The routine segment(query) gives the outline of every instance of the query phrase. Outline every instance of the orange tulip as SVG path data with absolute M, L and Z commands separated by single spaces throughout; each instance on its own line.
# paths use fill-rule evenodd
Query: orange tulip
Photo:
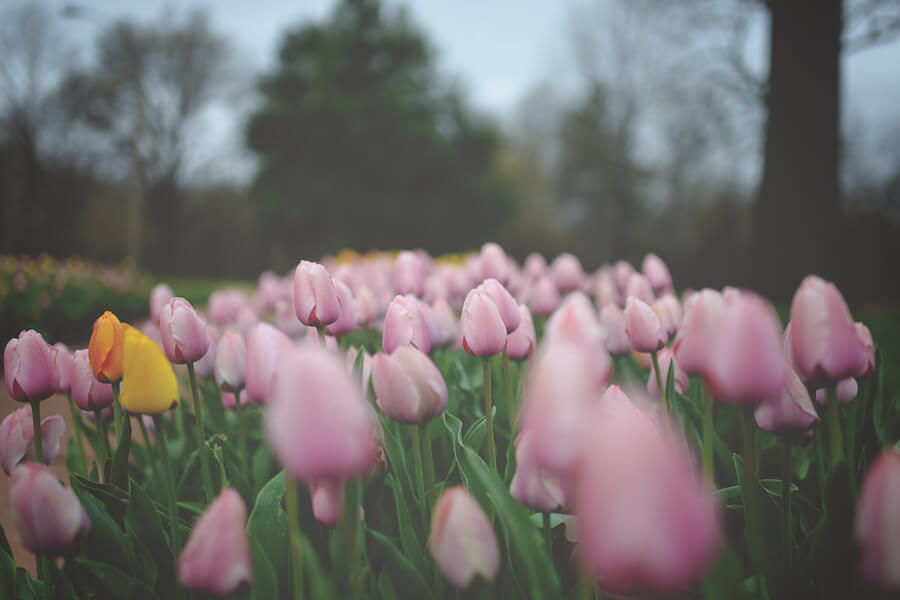
M 95 323 L 89 345 L 89 356 L 91 368 L 96 379 L 104 383 L 112 383 L 122 380 L 123 346 L 124 341 L 123 330 L 123 325 L 112 312 L 106 311 Z

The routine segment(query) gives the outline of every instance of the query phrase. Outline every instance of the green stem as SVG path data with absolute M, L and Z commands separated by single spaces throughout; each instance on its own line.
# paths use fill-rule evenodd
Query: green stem
M 793 539 L 791 525 L 791 501 L 792 491 L 791 487 L 792 471 L 792 445 L 790 439 L 785 439 L 784 444 L 783 465 L 782 488 L 783 510 L 783 517 L 786 540 L 786 556 L 787 572 L 791 571 L 792 556 L 793 550 Z
M 153 419 L 156 427 L 158 449 L 162 460 L 163 468 L 166 484 L 171 542 L 172 542 L 173 557 L 177 558 L 181 548 L 179 530 L 179 520 L 174 478 L 162 416 L 158 415 L 154 415 Z
M 76 447 L 79 459 L 83 468 L 87 471 L 87 462 L 81 420 L 81 416 L 79 411 L 75 405 L 70 391 L 67 395 L 73 422 L 74 433 L 76 438 Z
M 161 479 L 158 474 L 156 462 L 152 459 L 151 450 L 150 452 L 151 445 L 150 436 L 141 414 L 137 418 L 144 442 L 144 445 L 151 471 L 152 478 L 157 482 Z
M 358 541 L 360 490 L 358 482 L 352 482 L 345 485 L 345 501 L 344 510 L 339 527 L 339 538 L 343 547 L 343 554 L 347 562 L 346 576 L 348 583 L 348 592 L 350 598 L 358 599 L 362 598 L 362 587 L 361 564 Z
M 426 506 L 429 510 L 425 511 L 430 514 L 430 510 L 435 492 L 435 484 L 436 484 L 432 446 L 431 440 L 428 434 L 427 424 L 420 424 L 421 436 L 420 435 L 423 451 L 423 459 L 426 493 Z
M 285 499 L 288 521 L 288 527 L 292 573 L 293 596 L 294 600 L 302 600 L 304 596 L 303 575 L 301 558 L 302 548 L 302 534 L 299 526 L 297 482 L 285 471 Z
M 241 465 L 245 475 L 249 478 L 249 467 L 246 440 L 243 423 L 243 411 L 240 398 L 240 392 L 235 392 L 236 431 L 238 439 L 238 448 Z
M 40 581 L 44 581 L 45 575 L 44 570 L 45 564 L 43 555 L 39 554 L 35 554 L 36 577 Z
M 36 401 L 31 401 L 33 422 L 33 431 L 35 451 L 36 461 L 40 464 L 44 464 L 44 458 L 42 442 L 42 437 L 40 411 L 40 401 L 34 400 Z
M 814 432 L 815 459 L 820 496 L 820 498 L 824 498 L 824 493 L 826 477 L 825 464 L 825 457 L 824 444 L 822 440 L 824 433 L 822 429 Z
M 193 363 L 187 363 L 197 425 L 198 449 L 200 456 L 202 485 L 207 503 L 211 501 L 213 497 L 212 485 L 207 453 L 205 447 L 205 440 L 206 440 L 202 410 L 202 401 L 200 397 L 198 386 Z
M 113 435 L 116 440 L 116 445 L 117 449 L 121 440 L 122 430 L 123 427 L 122 422 L 123 419 L 121 409 L 119 402 L 119 382 L 114 382 L 111 384 L 112 388 L 113 399 L 114 421 L 114 428 Z
M 411 444 L 413 453 L 414 471 L 414 475 L 417 487 L 417 491 L 421 502 L 423 506 L 427 506 L 427 502 L 425 494 L 421 445 L 419 437 L 419 430 L 417 425 L 410 425 L 411 439 Z M 422 512 L 427 514 L 427 511 Z
M 542 514 L 543 518 L 543 531 L 546 547 L 547 547 L 548 555 L 552 557 L 552 533 L 550 519 L 550 512 L 545 510 Z
M 827 391 L 827 415 L 830 450 L 830 468 L 834 469 L 840 461 L 844 460 L 844 454 L 842 430 L 840 420 L 840 408 L 839 399 L 837 393 L 837 382 L 829 383 Z
M 102 480 L 106 461 L 111 452 L 109 445 L 108 434 L 102 414 L 102 409 L 94 409 L 95 425 L 99 439 L 98 448 L 100 455 L 98 457 L 98 478 Z
M 762 522 L 757 467 L 756 440 L 756 431 L 752 405 L 742 409 L 740 416 L 744 447 L 743 456 L 743 479 L 742 486 L 745 514 L 745 532 L 753 561 L 758 584 L 762 586 L 763 563 L 764 557 L 759 536 L 761 532 Z
M 489 459 L 490 468 L 494 474 L 498 474 L 496 454 L 496 450 L 493 427 L 492 404 L 491 375 L 490 356 L 482 358 L 483 370 L 484 402 Z
M 714 484 L 715 455 L 714 454 L 714 399 L 712 395 L 706 393 L 705 386 L 701 381 L 700 386 L 701 401 L 703 412 L 702 436 L 703 442 L 703 466 L 704 474 L 708 483 Z
M 669 411 L 668 402 L 665 392 L 664 385 L 659 364 L 657 351 L 653 351 L 651 354 L 653 367 L 657 383 L 659 397 L 663 407 L 664 415 L 667 416 Z

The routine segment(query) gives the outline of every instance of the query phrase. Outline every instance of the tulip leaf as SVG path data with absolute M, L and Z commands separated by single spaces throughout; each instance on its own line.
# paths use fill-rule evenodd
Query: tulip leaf
M 421 575 L 424 571 L 416 568 L 400 551 L 391 539 L 372 529 L 366 528 L 368 535 L 373 544 L 373 555 L 384 559 L 385 567 L 390 574 L 393 585 L 401 597 L 410 598 L 429 598 L 431 594 Z
M 74 489 L 77 486 L 85 491 L 101 502 L 105 506 L 107 513 L 117 521 L 121 521 L 125 513 L 125 505 L 128 499 L 127 493 L 121 488 L 115 485 L 108 483 L 101 483 L 95 482 L 74 474 L 69 477 Z
M 109 481 L 123 489 L 127 488 L 128 482 L 128 475 L 129 457 L 132 433 L 131 419 L 127 412 L 125 413 L 122 420 L 122 431 L 119 437 L 118 446 L 115 451 L 110 472 L 110 477 Z
M 839 598 L 855 597 L 850 588 L 856 560 L 856 547 L 852 538 L 854 510 L 849 478 L 849 469 L 846 461 L 840 461 L 827 476 L 823 500 L 824 514 L 812 537 L 812 555 L 816 573 L 815 581 L 821 586 L 821 590 L 827 592 L 828 597 Z
M 86 467 L 82 461 L 79 453 L 77 449 L 76 436 L 74 434 L 70 436 L 66 446 L 66 468 L 71 473 L 75 473 L 82 474 L 86 472 Z
M 331 577 L 327 575 L 319 560 L 314 547 L 308 536 L 303 535 L 301 539 L 301 547 L 302 555 L 301 562 L 303 566 L 304 579 L 310 592 L 309 598 L 332 598 L 336 597 L 333 589 Z
M 404 555 L 409 557 L 415 563 L 416 567 L 420 572 L 424 571 L 424 562 L 422 558 L 422 549 L 413 527 L 413 519 L 411 515 L 401 486 L 398 482 L 393 473 L 386 475 L 385 483 L 392 488 L 397 515 L 398 527 L 401 545 Z
M 138 579 L 119 569 L 106 563 L 80 557 L 75 560 L 79 566 L 83 568 L 83 573 L 93 579 L 109 593 L 108 597 L 117 598 L 128 598 L 132 600 L 157 600 L 157 596 L 150 588 Z
M 157 584 L 156 589 L 163 598 L 170 598 L 174 596 L 175 573 L 172 552 L 163 532 L 165 531 L 162 521 L 153 501 L 141 487 L 132 479 L 130 487 L 130 498 L 126 511 L 126 529 L 133 540 L 140 540 L 149 552 L 156 566 L 157 576 Z
M 378 597 L 384 600 L 400 600 L 391 582 L 387 569 L 382 570 L 377 579 Z
M 8 552 L 2 551 L 0 554 L 0 598 L 8 598 L 12 599 L 17 597 L 16 573 L 16 567 L 12 557 Z
M 134 555 L 128 543 L 128 538 L 113 519 L 104 509 L 100 502 L 78 485 L 73 485 L 72 489 L 78 497 L 88 517 L 90 528 L 87 536 L 83 543 L 83 552 L 87 559 L 94 561 L 101 561 L 130 573 L 135 567 Z M 73 476 L 73 482 L 77 476 Z
M 283 470 L 273 477 L 259 492 L 247 523 L 247 531 L 249 535 L 260 542 L 267 554 L 269 561 L 279 576 L 285 570 L 286 562 L 289 552 L 287 526 L 287 516 L 282 506 L 282 502 L 285 491 L 285 476 Z
M 741 584 L 742 574 L 740 561 L 735 551 L 729 544 L 725 543 L 712 567 L 702 583 L 703 597 L 707 600 L 733 599 L 740 600 L 751 597 L 743 588 Z
M 486 417 L 482 416 L 473 422 L 467 431 L 463 438 L 463 445 L 480 453 L 486 438 Z M 492 406 L 492 417 L 496 417 L 496 406 Z
M 277 574 L 264 548 L 255 537 L 248 535 L 249 544 L 251 549 L 252 569 L 251 597 L 255 600 L 267 600 L 279 597 L 278 578 Z
M 0 550 L 12 556 L 12 551 L 6 535 L 2 525 L 0 525 Z

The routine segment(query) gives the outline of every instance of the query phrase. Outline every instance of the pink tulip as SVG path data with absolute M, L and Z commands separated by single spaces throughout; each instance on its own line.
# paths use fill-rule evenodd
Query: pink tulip
M 537 511 L 550 512 L 566 506 L 568 499 L 568 493 L 563 483 L 563 479 L 539 468 L 534 462 L 530 451 L 529 436 L 526 430 L 515 439 L 516 470 L 510 485 L 510 494 L 522 504 Z
M 31 462 L 26 462 L 16 468 L 12 475 L 8 496 L 8 510 L 19 540 L 24 547 L 35 554 L 54 557 L 74 554 L 80 542 L 88 533 L 90 526 L 86 513 L 72 490 L 63 486 L 50 468 Z
M 675 335 L 681 323 L 682 317 L 682 308 L 680 303 L 677 298 L 672 293 L 667 293 L 656 300 L 652 305 L 654 312 L 656 312 L 667 334 L 670 338 Z
M 560 303 L 560 294 L 552 280 L 548 277 L 542 276 L 535 283 L 531 293 L 530 305 L 533 312 L 538 315 L 550 315 L 557 309 Z
M 40 334 L 33 330 L 20 332 L 19 337 L 10 339 L 5 347 L 4 356 L 4 376 L 8 393 L 15 400 L 21 402 L 41 401 L 55 394 L 59 389 L 60 377 L 56 362 L 58 350 L 46 342 Z
M 609 303 L 604 306 L 600 314 L 600 325 L 603 331 L 607 351 L 614 356 L 624 356 L 630 354 L 633 350 L 630 339 L 626 330 L 624 314 L 620 308 L 615 304 Z
M 838 382 L 837 387 L 837 393 L 839 404 L 846 404 L 853 400 L 857 395 L 858 391 L 858 383 L 854 378 L 850 377 Z M 827 391 L 825 388 L 816 390 L 816 402 L 823 407 L 827 404 Z
M 624 312 L 625 328 L 634 350 L 641 352 L 653 352 L 661 348 L 666 344 L 668 337 L 658 316 L 649 305 L 634 296 L 629 296 Z
M 340 307 L 340 317 L 334 322 L 325 326 L 325 333 L 334 336 L 341 336 L 346 335 L 355 329 L 357 322 L 355 302 L 353 295 L 349 287 L 342 282 L 336 281 L 335 286 Z
M 557 288 L 562 292 L 569 292 L 580 289 L 584 286 L 585 276 L 581 263 L 578 258 L 569 253 L 563 253 L 556 257 L 550 266 L 551 277 Z
M 161 308 L 158 319 L 162 345 L 168 359 L 172 362 L 178 364 L 194 363 L 202 358 L 207 352 L 209 348 L 209 339 L 206 332 L 206 324 L 199 316 L 188 301 L 181 297 L 171 299 L 169 303 Z
M 838 381 L 850 377 L 858 376 L 867 370 L 867 354 L 865 345 L 858 337 L 848 307 L 835 285 L 815 276 L 806 276 L 792 299 L 791 310 L 793 357 L 798 374 L 808 382 Z
M 687 449 L 669 430 L 653 422 L 645 413 L 626 402 L 604 402 L 602 398 L 588 414 L 584 429 L 582 459 L 577 469 L 574 511 L 578 525 L 578 554 L 584 567 L 602 589 L 629 596 L 679 591 L 699 579 L 715 558 L 721 537 L 719 512 L 711 490 L 706 486 Z
M 686 302 L 682 325 L 674 344 L 673 349 L 677 360 L 686 373 L 696 375 L 705 375 L 708 368 L 713 341 L 717 334 L 718 320 L 724 308 L 724 300 L 719 292 L 709 289 L 705 289 L 700 292 L 696 293 Z
M 596 385 L 602 387 L 608 384 L 613 372 L 612 361 L 605 347 L 604 333 L 591 302 L 584 293 L 575 291 L 569 294 L 554 314 L 549 318 L 544 331 L 544 339 L 546 344 L 559 341 L 576 345 L 589 362 L 589 373 L 594 378 Z
M 216 351 L 215 377 L 217 384 L 222 390 L 236 392 L 245 386 L 246 361 L 246 349 L 244 339 L 239 333 L 232 331 L 226 331 L 220 340 Z
M 460 337 L 459 325 L 455 313 L 445 299 L 439 298 L 430 306 L 440 332 L 437 343 L 432 335 L 432 345 L 435 347 L 441 347 L 455 344 Z
M 373 467 L 380 450 L 375 417 L 360 391 L 358 383 L 347 373 L 346 368 L 333 353 L 320 347 L 306 346 L 286 354 L 279 363 L 272 394 L 263 416 L 265 432 L 276 457 L 293 477 L 309 482 L 320 479 L 346 479 L 361 475 Z
M 206 324 L 206 332 L 209 342 L 209 346 L 205 355 L 193 364 L 197 376 L 206 379 L 213 379 L 215 372 L 215 364 L 218 345 L 221 336 L 218 331 L 212 325 Z
M 418 300 L 411 296 L 396 296 L 388 307 L 383 326 L 383 348 L 385 352 L 390 353 L 400 346 L 411 345 L 426 353 L 430 352 L 431 346 L 430 333 Z
M 784 383 L 785 363 L 782 351 L 782 334 L 778 320 L 772 308 L 761 297 L 749 292 L 740 292 L 735 298 L 725 301 L 725 306 L 718 320 L 718 325 L 710 353 L 707 381 L 717 400 L 736 405 L 756 404 L 779 393 Z
M 230 323 L 236 318 L 243 307 L 249 305 L 249 300 L 245 292 L 235 289 L 226 289 L 213 292 L 210 296 L 207 306 L 207 313 L 210 320 L 218 326 L 224 326 Z
M 875 370 L 875 352 L 874 343 L 871 332 L 866 325 L 857 321 L 854 325 L 857 337 L 864 347 L 866 351 L 867 362 L 865 370 L 855 376 L 859 377 L 867 377 L 873 374 Z
M 334 527 L 340 522 L 344 509 L 344 482 L 327 480 L 316 480 L 309 483 L 312 508 L 314 517 L 321 523 L 328 527 Z
M 857 506 L 854 535 L 861 548 L 860 569 L 866 580 L 874 586 L 887 590 L 900 590 L 900 500 L 900 454 L 894 449 L 885 449 L 870 467 L 863 482 Z
M 433 274 L 425 280 L 423 298 L 427 303 L 432 303 L 439 299 L 447 299 L 449 296 L 449 291 L 446 279 L 438 274 Z
M 541 254 L 535 253 L 530 253 L 525 260 L 523 270 L 526 277 L 532 280 L 537 280 L 545 275 L 548 267 L 545 259 Z
M 394 262 L 392 279 L 395 292 L 400 295 L 410 294 L 417 297 L 421 297 L 424 293 L 425 277 L 425 273 L 426 265 L 419 255 L 410 251 L 403 251 L 398 254 Z
M 622 298 L 614 279 L 608 270 L 600 270 L 595 278 L 594 287 L 594 294 L 596 298 L 596 304 L 599 310 L 609 304 L 621 305 Z
M 26 405 L 10 413 L 0 424 L 0 465 L 8 476 L 13 472 L 16 466 L 26 458 L 32 461 L 36 460 L 32 409 L 30 405 Z M 42 419 L 41 426 L 43 455 L 45 463 L 49 464 L 58 453 L 61 438 L 65 431 L 65 424 L 62 417 L 58 415 L 53 415 Z
M 108 383 L 101 383 L 94 376 L 91 368 L 88 349 L 76 350 L 73 359 L 73 365 L 71 391 L 73 401 L 81 410 L 90 411 L 101 409 L 112 405 L 113 400 L 112 385 Z
M 780 391 L 773 396 L 762 401 L 757 407 L 754 414 L 757 425 L 763 430 L 773 434 L 791 437 L 806 434 L 820 421 L 810 398 L 809 393 L 804 383 L 790 366 L 786 364 L 784 383 Z
M 631 275 L 635 273 L 633 266 L 625 260 L 618 260 L 613 267 L 613 278 L 620 292 L 625 295 Z
M 518 309 L 518 305 L 513 297 L 509 292 L 498 280 L 488 278 L 477 289 L 485 292 L 491 299 L 499 312 L 507 333 L 512 333 L 519 325 L 521 316 Z
M 261 406 L 266 404 L 270 392 L 278 361 L 291 347 L 290 339 L 284 334 L 268 323 L 260 322 L 251 329 L 247 337 L 245 380 L 248 397 Z
M 346 363 L 348 372 L 353 376 L 360 378 L 361 388 L 363 396 L 367 396 L 371 374 L 373 366 L 373 359 L 364 349 L 360 350 L 352 345 L 348 350 L 346 356 Z M 363 353 L 361 373 L 354 373 L 359 351 Z
M 670 366 L 674 360 L 674 380 L 675 388 L 680 394 L 685 394 L 689 387 L 689 378 L 687 374 L 679 365 L 672 352 L 669 348 L 661 348 L 658 353 L 658 359 L 660 368 L 660 372 L 663 379 L 663 391 L 667 393 L 667 379 Z M 655 371 L 651 369 L 649 378 L 647 384 L 647 391 L 654 397 L 659 397 L 659 389 L 656 378 Z
M 492 582 L 496 578 L 500 565 L 500 557 L 496 537 L 483 511 L 478 503 L 464 487 L 457 486 L 446 489 L 441 495 L 434 507 L 432 515 L 429 548 L 443 574 L 458 588 L 467 588 L 475 578 L 479 577 L 488 582 Z
M 363 327 L 372 327 L 375 321 L 377 314 L 376 298 L 370 288 L 363 286 L 356 290 L 355 299 L 355 311 L 357 315 L 358 324 Z
M 296 314 L 301 323 L 308 326 L 324 326 L 337 321 L 340 315 L 340 306 L 334 281 L 326 269 L 320 264 L 307 261 L 301 261 L 295 271 L 294 277 L 293 296 Z
M 225 487 L 200 516 L 178 560 L 177 569 L 179 581 L 188 589 L 224 596 L 232 593 L 241 586 L 250 584 L 252 577 L 251 556 L 248 538 L 245 528 L 247 520 L 247 509 L 239 494 L 233 488 Z
M 519 309 L 521 316 L 520 324 L 516 330 L 507 336 L 506 348 L 509 358 L 518 361 L 525 360 L 531 357 L 534 352 L 536 343 L 536 335 L 532 318 L 528 308 L 524 305 L 519 305 Z
M 233 410 L 237 409 L 237 402 L 239 397 L 241 407 L 246 407 L 248 403 L 248 396 L 246 388 L 240 391 L 239 396 L 232 392 L 223 391 L 221 395 L 221 400 L 223 405 L 226 409 Z
M 496 305 L 486 291 L 477 288 L 470 291 L 465 300 L 462 311 L 460 322 L 464 348 L 466 352 L 475 356 L 484 357 L 500 354 L 505 347 L 507 336 L 507 329 L 500 312 Z
M 171 288 L 166 283 L 159 283 L 151 290 L 150 297 L 150 321 L 158 324 L 160 315 L 164 306 L 168 304 L 175 296 Z
M 652 305 L 655 299 L 651 284 L 646 277 L 639 273 L 632 273 L 628 281 L 625 291 L 625 298 L 634 297 L 641 300 L 647 304 Z
M 425 423 L 439 416 L 446 408 L 448 394 L 445 382 L 440 372 L 428 356 L 411 346 L 401 346 L 392 354 L 379 353 L 373 358 L 372 381 L 378 405 L 390 419 L 401 423 L 412 424 Z
M 498 280 L 500 283 L 505 285 L 509 280 L 510 271 L 508 258 L 502 248 L 494 243 L 490 242 L 484 244 L 481 249 L 480 256 L 480 272 L 478 280 L 481 281 L 491 278 Z
M 655 291 L 659 292 L 672 290 L 672 277 L 666 265 L 659 257 L 651 253 L 645 256 L 642 265 L 642 273 L 648 280 Z
M 56 358 L 56 364 L 59 375 L 59 392 L 69 392 L 71 388 L 71 384 L 73 364 L 73 356 L 68 347 L 61 343 L 58 343 L 54 345 L 58 352 Z

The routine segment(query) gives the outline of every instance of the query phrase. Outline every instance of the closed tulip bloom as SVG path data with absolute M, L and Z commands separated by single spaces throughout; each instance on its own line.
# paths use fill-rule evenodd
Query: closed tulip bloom
M 874 373 L 875 369 L 875 355 L 874 342 L 870 331 L 867 326 L 860 322 L 856 322 L 854 325 L 856 331 L 857 337 L 864 347 L 866 352 L 867 361 L 865 369 L 856 375 L 858 377 L 867 377 Z
M 361 389 L 363 396 L 367 396 L 371 374 L 373 366 L 373 358 L 366 352 L 364 348 L 360 350 L 352 345 L 348 350 L 346 356 L 346 363 L 348 372 L 354 377 L 360 377 Z M 355 372 L 358 355 L 360 351 L 363 353 L 361 372 Z
M 281 357 L 289 352 L 291 348 L 291 341 L 286 335 L 268 323 L 260 322 L 251 329 L 247 337 L 246 348 L 245 380 L 247 393 L 252 400 L 258 404 L 265 405 L 270 392 L 277 365 Z
M 705 289 L 694 294 L 685 304 L 683 321 L 673 347 L 676 359 L 685 372 L 691 375 L 704 375 L 708 367 L 713 340 L 717 336 L 718 320 L 724 308 L 724 301 L 721 294 L 715 290 Z
M 89 355 L 94 376 L 100 381 L 106 383 L 116 382 L 122 380 L 124 331 L 123 325 L 112 312 L 106 311 L 95 322 L 89 345 Z
M 454 312 L 446 300 L 442 298 L 437 298 L 431 307 L 434 317 L 441 332 L 440 339 L 441 344 L 435 344 L 432 338 L 433 345 L 439 347 L 455 344 L 459 338 L 460 334 L 458 321 Z
M 621 295 L 615 283 L 613 276 L 607 268 L 598 272 L 594 285 L 594 294 L 596 298 L 596 304 L 599 310 L 609 304 L 621 305 L 622 301 Z
M 756 424 L 763 430 L 773 434 L 788 437 L 799 437 L 808 432 L 819 422 L 819 418 L 810 398 L 809 393 L 804 383 L 790 366 L 786 364 L 784 383 L 780 391 L 771 397 L 764 400 L 757 406 L 754 413 Z
M 433 509 L 429 542 L 429 550 L 444 575 L 458 588 L 467 588 L 477 576 L 490 583 L 496 578 L 500 565 L 500 557 L 496 537 L 480 505 L 464 487 L 457 486 L 446 489 L 442 494 Z
M 635 273 L 634 267 L 629 262 L 622 260 L 618 260 L 613 267 L 613 278 L 620 292 L 624 295 L 626 291 L 631 275 Z
M 124 333 L 123 374 L 119 401 L 123 408 L 134 414 L 147 415 L 163 414 L 177 405 L 179 397 L 177 381 L 171 364 L 161 349 L 152 339 L 135 329 L 128 326 Z
M 790 312 L 792 327 L 793 358 L 799 375 L 809 382 L 837 381 L 864 373 L 867 365 L 866 347 L 857 335 L 851 315 L 846 303 L 835 285 L 816 276 L 806 276 L 793 297 Z
M 585 278 L 584 270 L 578 258 L 569 253 L 563 253 L 556 257 L 550 266 L 550 271 L 553 281 L 558 289 L 563 292 L 568 292 L 580 289 L 584 286 Z
M 612 361 L 605 347 L 604 333 L 591 302 L 584 293 L 577 291 L 569 294 L 555 313 L 551 316 L 546 325 L 543 338 L 547 344 L 558 341 L 575 344 L 588 359 L 590 373 L 599 387 L 607 385 L 612 375 L 613 369 Z
M 599 319 L 604 335 L 606 349 L 612 356 L 624 356 L 630 354 L 633 349 L 625 325 L 625 318 L 621 309 L 615 304 L 610 303 L 605 305 L 601 311 Z
M 26 462 L 16 468 L 13 473 L 8 494 L 9 513 L 18 537 L 23 546 L 33 553 L 52 557 L 74 555 L 80 542 L 87 534 L 91 526 L 86 513 L 72 490 L 63 486 L 50 468 L 36 463 Z
M 773 310 L 761 297 L 749 292 L 740 292 L 735 298 L 727 301 L 718 322 L 718 328 L 710 352 L 709 367 L 706 379 L 717 400 L 739 405 L 756 404 L 780 392 L 785 378 L 785 363 L 782 351 L 782 334 L 778 320 Z
M 837 387 L 837 394 L 839 403 L 846 404 L 853 400 L 857 396 L 858 390 L 858 383 L 854 378 L 850 377 L 838 382 Z M 827 404 L 827 391 L 825 388 L 816 390 L 816 400 L 819 405 L 824 406 Z
M 635 595 L 675 592 L 683 589 L 699 579 L 715 558 L 721 537 L 719 511 L 711 489 L 706 486 L 687 449 L 670 431 L 627 402 L 604 402 L 602 398 L 587 415 L 580 462 L 577 469 L 574 511 L 578 525 L 578 554 L 586 570 L 601 588 L 616 594 Z
M 656 300 L 652 305 L 653 310 L 657 313 L 664 328 L 670 338 L 675 335 L 680 325 L 682 318 L 682 308 L 678 299 L 672 293 L 667 293 Z
M 870 467 L 863 482 L 857 506 L 854 535 L 861 549 L 860 566 L 862 574 L 868 582 L 877 587 L 887 590 L 900 590 L 900 500 L 900 455 L 894 449 L 885 449 Z
M 502 248 L 494 242 L 488 242 L 482 246 L 480 254 L 480 281 L 492 278 L 498 280 L 502 285 L 508 283 L 510 274 L 510 270 L 508 258 Z
M 536 343 L 536 335 L 532 318 L 530 312 L 527 307 L 523 305 L 519 305 L 519 309 L 521 316 L 520 326 L 512 333 L 508 335 L 506 347 L 509 358 L 513 360 L 520 361 L 530 358 L 534 352 Z
M 252 578 L 251 555 L 246 531 L 247 509 L 239 494 L 233 488 L 225 487 L 200 516 L 178 560 L 177 569 L 179 579 L 186 588 L 222 596 L 230 594 L 243 585 L 249 584 Z
M 249 306 L 249 299 L 244 291 L 236 289 L 226 289 L 213 292 L 210 296 L 207 307 L 208 318 L 217 325 L 222 326 L 234 321 L 238 316 L 242 309 Z
M 375 321 L 377 314 L 377 301 L 374 294 L 367 286 L 362 286 L 356 290 L 355 299 L 355 311 L 357 315 L 358 324 L 364 327 L 372 327 Z
M 246 348 L 243 336 L 233 331 L 226 331 L 219 342 L 216 355 L 215 379 L 221 389 L 232 392 L 242 389 L 245 385 L 245 379 L 247 363 Z
M 507 329 L 499 310 L 494 302 L 486 291 L 477 288 L 470 291 L 465 300 L 462 311 L 460 322 L 463 341 L 463 348 L 470 354 L 481 357 L 497 355 L 502 352 L 505 346 L 507 337 Z
M 325 326 L 325 333 L 332 336 L 342 336 L 347 334 L 355 329 L 357 322 L 355 301 L 352 293 L 349 287 L 341 281 L 335 281 L 335 287 L 340 307 L 340 317 L 334 322 Z
M 336 322 L 340 315 L 340 303 L 337 296 L 337 292 L 333 279 L 326 269 L 320 264 L 307 261 L 301 261 L 295 271 L 294 278 L 293 296 L 295 309 L 298 319 L 306 326 L 323 326 Z
M 199 316 L 188 301 L 181 297 L 172 299 L 162 307 L 159 316 L 159 328 L 162 341 L 162 345 L 169 360 L 174 363 L 179 364 L 193 363 L 199 360 L 207 353 L 209 346 L 209 339 L 206 332 L 206 324 Z
M 206 324 L 206 334 L 209 341 L 209 346 L 207 351 L 202 358 L 194 363 L 195 372 L 197 376 L 206 379 L 210 379 L 214 378 L 217 347 L 221 337 L 217 329 L 209 324 Z M 292 320 L 295 321 L 292 314 Z
M 378 353 L 373 359 L 372 380 L 378 406 L 389 418 L 400 423 L 413 424 L 425 423 L 438 416 L 445 410 L 448 396 L 446 384 L 440 372 L 428 356 L 411 346 L 403 346 L 396 349 L 393 354 Z
M 309 482 L 309 488 L 313 513 L 317 521 L 328 527 L 333 527 L 338 524 L 342 516 L 344 508 L 344 482 L 323 479 Z
M 541 254 L 535 253 L 530 253 L 526 258 L 524 262 L 523 270 L 526 277 L 532 280 L 535 280 L 545 275 L 548 267 L 546 260 Z
M 625 328 L 634 350 L 641 352 L 653 352 L 661 348 L 666 344 L 668 337 L 658 316 L 648 304 L 632 295 L 627 301 L 624 312 Z
M 549 277 L 541 276 L 535 283 L 531 291 L 530 305 L 534 314 L 546 316 L 552 314 L 558 307 L 560 303 L 560 295 L 556 286 Z
M 550 512 L 566 506 L 568 499 L 567 491 L 561 478 L 538 467 L 534 462 L 530 452 L 529 436 L 527 431 L 520 434 L 514 442 L 516 457 L 516 470 L 510 485 L 510 494 L 523 505 L 537 511 Z
M 446 278 L 435 272 L 425 280 L 423 299 L 427 302 L 432 303 L 439 299 L 447 299 L 450 295 Z
M 171 288 L 166 283 L 159 283 L 151 290 L 150 297 L 150 314 L 152 323 L 158 323 L 160 315 L 164 306 L 168 304 L 175 296 Z
M 672 352 L 669 348 L 661 348 L 658 354 L 658 358 L 661 374 L 663 378 L 663 392 L 667 391 L 668 372 L 674 360 L 674 382 L 675 388 L 680 394 L 685 394 L 689 387 L 689 378 L 687 374 L 679 365 Z M 649 378 L 647 384 L 647 391 L 654 397 L 659 397 L 659 391 L 655 371 L 651 369 Z
M 385 352 L 390 353 L 400 346 L 411 345 L 424 352 L 429 352 L 431 348 L 430 333 L 418 300 L 411 296 L 396 296 L 391 302 L 387 310 L 383 327 L 383 348 Z
M 6 474 L 10 475 L 18 464 L 27 458 L 32 461 L 36 460 L 32 409 L 31 405 L 25 405 L 6 416 L 0 424 L 0 465 Z M 42 419 L 41 426 L 43 455 L 45 463 L 49 464 L 58 453 L 60 440 L 65 431 L 65 424 L 61 416 L 53 415 Z
M 491 298 L 498 310 L 508 333 L 512 333 L 519 325 L 521 317 L 516 301 L 506 288 L 498 281 L 494 279 L 487 279 L 477 288 L 483 291 Z
M 666 265 L 657 255 L 651 253 L 646 255 L 642 263 L 642 272 L 649 282 L 654 290 L 658 292 L 663 291 L 670 291 L 673 285 L 671 275 Z
M 223 406 L 227 409 L 232 410 L 236 410 L 238 399 L 241 407 L 246 407 L 249 402 L 246 387 L 237 394 L 223 391 L 221 395 L 221 399 Z
M 60 376 L 57 361 L 58 350 L 46 342 L 40 334 L 33 330 L 24 331 L 16 338 L 9 339 L 4 352 L 4 376 L 8 393 L 15 400 L 22 402 L 42 401 L 58 392 L 60 385 Z
M 417 297 L 421 297 L 424 293 L 425 281 L 425 270 L 426 266 L 421 257 L 414 252 L 410 251 L 402 251 L 396 257 L 393 268 L 392 279 L 395 292 L 401 295 L 411 294 Z
M 334 354 L 320 347 L 306 346 L 287 354 L 279 363 L 272 394 L 263 418 L 268 441 L 279 461 L 293 477 L 309 482 L 320 479 L 347 479 L 361 475 L 373 467 L 380 450 L 375 418 L 356 381 L 348 374 L 345 367 Z
M 73 402 L 82 410 L 89 411 L 101 409 L 111 405 L 113 401 L 112 384 L 102 383 L 95 378 L 91 369 L 88 350 L 77 350 L 73 357 L 73 370 L 71 390 Z
M 63 343 L 58 343 L 54 345 L 58 352 L 56 358 L 56 364 L 59 375 L 59 386 L 58 391 L 63 392 L 69 392 L 71 388 L 71 383 L 73 364 L 73 354 Z
M 634 297 L 641 300 L 647 304 L 652 305 L 655 299 L 651 284 L 646 277 L 639 273 L 632 273 L 628 281 L 625 291 L 625 298 Z

